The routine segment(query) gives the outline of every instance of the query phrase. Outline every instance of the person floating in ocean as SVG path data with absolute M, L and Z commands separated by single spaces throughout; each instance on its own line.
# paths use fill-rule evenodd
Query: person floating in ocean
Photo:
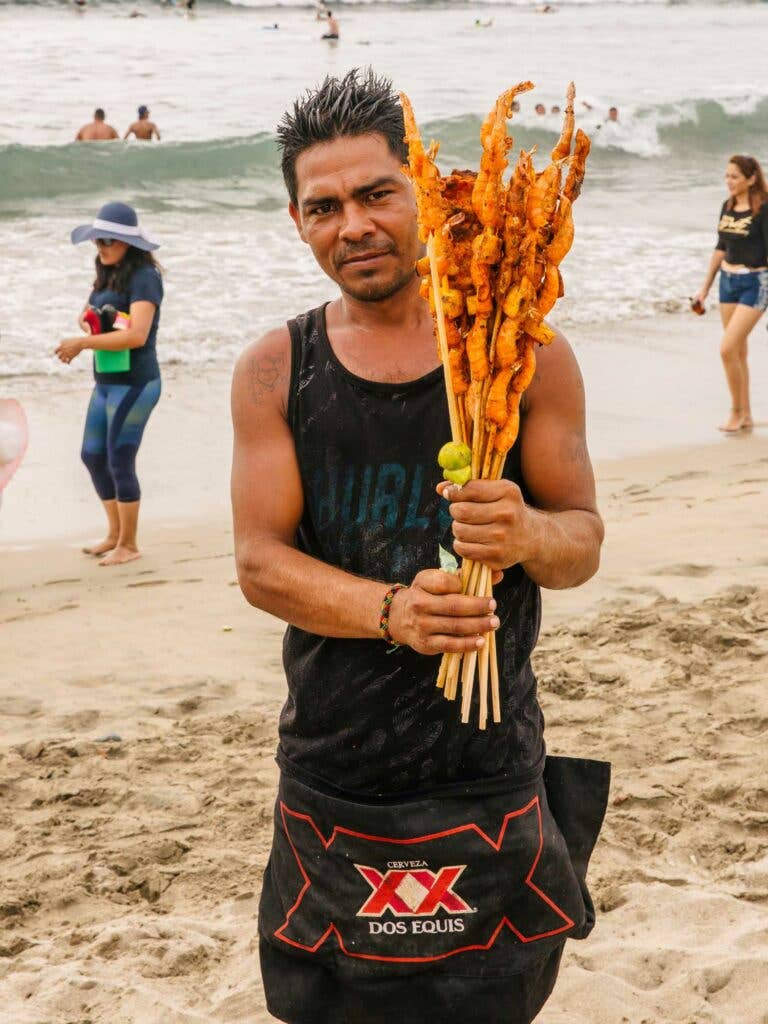
M 148 419 L 160 397 L 161 387 L 156 341 L 164 290 L 160 269 L 152 253 L 160 247 L 140 226 L 134 208 L 122 202 L 110 202 L 103 206 L 92 223 L 79 226 L 70 234 L 73 245 L 92 239 L 96 246 L 96 276 L 89 299 L 78 321 L 85 335 L 60 341 L 55 353 L 63 363 L 69 363 L 86 349 L 93 349 L 95 383 L 87 413 L 81 456 L 104 507 L 108 525 L 106 539 L 83 550 L 89 555 L 104 556 L 98 564 L 106 567 L 138 559 L 137 532 L 141 493 L 135 467 L 136 457 Z
M 106 123 L 106 118 L 105 111 L 100 107 L 95 109 L 92 122 L 81 127 L 75 137 L 75 141 L 111 141 L 119 138 L 117 131 L 110 125 Z
M 323 34 L 321 38 L 327 40 L 339 40 L 339 25 L 337 19 L 330 10 L 325 10 L 326 20 L 326 25 L 327 31 Z
M 445 387 L 429 310 L 413 267 L 425 248 L 419 239 L 414 190 L 401 168 L 407 161 L 403 112 L 388 80 L 356 69 L 300 97 L 276 130 L 291 219 L 319 266 L 339 289 L 338 297 L 266 333 L 243 352 L 234 371 L 232 494 L 237 575 L 246 600 L 289 623 L 283 649 L 289 694 L 279 722 L 279 790 L 272 853 L 266 867 L 259 918 L 261 968 L 268 1009 L 275 1018 L 294 1024 L 500 1021 L 530 1024 L 553 989 L 566 937 L 585 937 L 594 923 L 584 875 L 607 801 L 608 765 L 544 757 L 543 721 L 529 658 L 539 635 L 540 589 L 578 586 L 596 572 L 603 533 L 585 435 L 584 389 L 573 352 L 562 334 L 540 352 L 537 373 L 524 401 L 520 437 L 502 481 L 473 480 L 461 489 L 442 482 L 435 455 L 450 433 Z M 477 650 L 489 630 L 497 630 L 502 690 L 501 723 L 483 731 L 461 724 L 456 709 L 435 685 L 440 652 Z M 494 570 L 495 600 L 462 595 L 461 577 L 438 569 L 440 545 L 462 557 L 479 557 Z
M 728 163 L 725 174 L 725 182 L 729 195 L 721 206 L 717 240 L 702 287 L 691 301 L 693 309 L 702 309 L 710 289 L 719 270 L 719 296 L 721 321 L 724 329 L 720 351 L 731 400 L 730 414 L 719 429 L 730 434 L 753 428 L 748 363 L 748 337 L 768 307 L 768 190 L 761 166 L 753 156 L 733 154 Z
M 132 123 L 124 135 L 124 139 L 128 139 L 133 134 L 138 140 L 147 141 L 151 141 L 153 137 L 160 141 L 161 137 L 159 130 L 156 124 L 149 120 L 150 110 L 146 105 L 140 105 L 137 110 L 138 120 Z
M 546 115 L 547 111 L 545 105 L 540 102 L 535 105 L 535 111 L 537 115 L 542 116 Z
M 561 110 L 560 106 L 558 105 L 553 105 L 551 108 L 550 113 L 554 115 L 560 114 Z
M 619 118 L 618 111 L 617 107 L 611 106 L 608 111 L 607 120 L 611 122 L 618 122 Z

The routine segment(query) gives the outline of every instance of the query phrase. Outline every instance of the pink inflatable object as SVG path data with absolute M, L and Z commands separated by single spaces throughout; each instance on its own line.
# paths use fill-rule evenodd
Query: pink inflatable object
M 27 450 L 29 434 L 27 420 L 21 405 L 14 399 L 0 399 L 0 424 L 9 424 L 16 429 L 21 438 L 21 449 L 12 461 L 4 464 L 0 461 L 0 494 L 21 463 Z

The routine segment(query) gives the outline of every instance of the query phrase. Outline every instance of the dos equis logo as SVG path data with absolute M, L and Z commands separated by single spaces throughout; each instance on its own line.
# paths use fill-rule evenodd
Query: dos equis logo
M 357 913 L 358 917 L 381 919 L 387 911 L 398 918 L 411 918 L 410 929 L 414 934 L 464 930 L 464 920 L 445 918 L 433 921 L 439 910 L 449 915 L 463 915 L 475 912 L 453 888 L 468 865 L 442 867 L 436 873 L 423 861 L 389 862 L 385 874 L 373 867 L 354 864 L 357 870 L 371 887 L 371 893 Z M 369 926 L 370 933 L 404 934 L 409 930 L 404 921 L 371 922 Z
M 388 808 L 378 809 L 378 820 L 366 832 L 344 823 L 319 826 L 312 814 L 281 802 L 275 844 L 266 877 L 261 924 L 277 940 L 310 954 L 403 964 L 425 964 L 470 951 L 489 951 L 501 936 L 524 945 L 565 935 L 575 926 L 575 913 L 583 913 L 583 899 L 575 877 L 569 890 L 558 881 L 558 902 L 544 889 L 562 876 L 562 853 L 548 851 L 538 794 L 511 810 L 505 806 L 506 796 L 496 798 L 500 808 L 487 813 L 482 825 L 470 820 L 426 833 L 419 830 L 419 822 L 391 821 Z M 549 830 L 549 844 L 557 839 L 553 828 Z

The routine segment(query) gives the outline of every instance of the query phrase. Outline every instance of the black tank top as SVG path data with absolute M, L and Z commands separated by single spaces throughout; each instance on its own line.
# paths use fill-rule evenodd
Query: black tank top
M 435 685 L 440 660 L 403 647 L 390 653 L 382 640 L 327 638 L 289 625 L 282 647 L 289 695 L 280 716 L 280 758 L 346 791 L 377 794 L 411 791 L 442 783 L 477 779 L 502 773 L 527 774 L 538 769 L 544 757 L 543 722 L 529 659 L 537 638 L 540 619 L 540 588 L 516 565 L 494 590 L 501 625 L 497 633 L 503 721 L 484 730 L 461 724 L 459 703 L 446 701 Z M 451 434 L 441 367 L 415 381 L 395 384 L 372 382 L 355 376 L 342 365 L 331 348 L 325 325 L 325 306 L 291 320 L 292 365 L 288 413 L 304 489 L 305 508 L 295 541 L 302 552 L 352 573 L 380 581 L 409 583 L 420 570 L 439 566 L 439 544 L 451 549 L 450 515 L 435 489 L 442 476 L 435 455 Z M 505 475 L 522 486 L 518 454 L 512 449 Z

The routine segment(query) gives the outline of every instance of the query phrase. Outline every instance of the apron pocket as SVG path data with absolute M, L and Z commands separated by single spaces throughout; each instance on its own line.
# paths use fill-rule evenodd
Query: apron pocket
M 259 920 L 261 940 L 291 957 L 309 958 L 340 976 L 359 981 L 430 970 L 468 977 L 501 977 L 519 973 L 570 937 L 581 937 L 590 931 L 595 915 L 583 877 L 607 800 L 607 767 L 593 762 L 548 759 L 547 772 L 519 785 L 512 779 L 484 780 L 396 800 L 353 800 L 300 781 L 283 768 L 276 805 L 273 847 L 265 873 Z M 581 818 L 580 793 L 597 785 L 601 792 L 590 794 L 588 821 Z M 552 782 L 559 819 L 550 809 L 545 778 Z

